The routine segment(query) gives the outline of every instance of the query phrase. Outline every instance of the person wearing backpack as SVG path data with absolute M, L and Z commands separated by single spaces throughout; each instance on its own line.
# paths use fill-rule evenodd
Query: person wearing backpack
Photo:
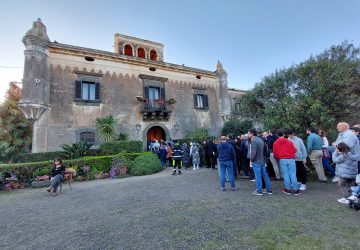
M 291 186 L 293 190 L 293 192 L 296 196 L 301 194 L 299 190 L 297 181 L 296 172 L 296 162 L 295 164 L 296 154 L 297 150 L 293 142 L 284 137 L 284 130 L 278 130 L 279 139 L 274 142 L 273 149 L 274 157 L 279 160 L 281 170 L 283 175 L 285 188 L 281 191 L 286 194 L 291 194 Z

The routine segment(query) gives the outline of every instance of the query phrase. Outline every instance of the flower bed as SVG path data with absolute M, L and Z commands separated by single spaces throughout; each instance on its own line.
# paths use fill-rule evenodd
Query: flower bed
M 159 171 L 159 168 L 154 167 L 157 163 L 160 167 L 160 162 L 157 158 L 155 159 L 152 153 L 147 152 L 145 153 L 122 153 L 115 155 L 91 157 L 84 157 L 79 159 L 67 160 L 63 161 L 67 168 L 73 168 L 76 172 L 76 180 L 89 180 L 97 178 L 104 178 L 121 176 L 125 176 L 135 168 L 134 163 L 137 157 L 142 157 L 142 161 L 146 161 L 146 158 L 150 163 L 148 171 L 134 171 L 135 175 L 142 175 L 151 174 Z M 8 184 L 4 174 L 16 176 L 16 182 L 21 184 L 23 186 L 29 186 L 33 180 L 39 179 L 38 177 L 50 174 L 52 166 L 52 161 L 45 161 L 41 162 L 36 162 L 12 164 L 0 164 L 0 183 Z M 142 164 L 141 167 L 146 169 L 146 165 Z M 126 172 L 123 171 L 126 167 Z

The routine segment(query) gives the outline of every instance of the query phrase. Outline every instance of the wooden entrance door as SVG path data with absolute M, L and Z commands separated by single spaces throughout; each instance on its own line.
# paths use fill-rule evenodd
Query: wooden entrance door
M 155 127 L 152 127 L 148 130 L 147 135 L 147 140 L 155 140 L 153 139 L 160 140 L 160 139 L 164 140 L 166 139 L 165 132 L 162 128 L 158 126 L 153 126 Z

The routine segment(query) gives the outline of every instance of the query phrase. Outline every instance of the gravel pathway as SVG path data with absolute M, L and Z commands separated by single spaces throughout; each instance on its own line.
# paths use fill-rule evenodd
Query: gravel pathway
M 252 194 L 256 184 L 244 179 L 237 180 L 238 192 L 219 192 L 218 171 L 203 169 L 198 171 L 186 170 L 183 175 L 171 176 L 171 170 L 168 169 L 156 175 L 118 179 L 99 180 L 81 183 L 74 183 L 72 192 L 66 185 L 61 194 L 56 197 L 50 197 L 45 188 L 20 190 L 9 193 L 0 192 L 0 224 L 2 229 L 0 235 L 0 249 L 271 249 L 285 247 L 307 239 L 317 248 L 330 249 L 340 247 L 359 248 L 359 213 L 337 202 L 339 191 L 336 184 L 322 184 L 314 182 L 308 184 L 309 190 L 298 196 L 281 194 L 282 182 L 272 182 L 275 195 L 259 197 Z

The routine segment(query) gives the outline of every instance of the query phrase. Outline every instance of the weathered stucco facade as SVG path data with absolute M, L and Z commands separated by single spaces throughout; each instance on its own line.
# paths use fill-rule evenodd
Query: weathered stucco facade
M 119 132 L 128 134 L 130 139 L 145 140 L 149 137 L 153 127 L 158 127 L 163 132 L 165 137 L 175 139 L 184 137 L 186 133 L 197 127 L 205 127 L 211 135 L 219 136 L 224 121 L 230 116 L 232 103 L 229 97 L 227 74 L 219 61 L 215 72 L 163 62 L 163 45 L 158 43 L 117 34 L 115 36 L 115 53 L 51 42 L 47 36 L 46 28 L 38 18 L 22 40 L 26 46 L 22 96 L 19 105 L 27 117 L 34 122 L 33 147 L 32 152 L 56 151 L 60 149 L 61 145 L 68 144 L 78 141 L 85 136 L 98 142 L 97 138 L 91 138 L 95 133 L 95 124 L 96 118 L 111 115 L 119 122 Z M 168 103 L 168 99 L 176 99 L 176 104 Z

